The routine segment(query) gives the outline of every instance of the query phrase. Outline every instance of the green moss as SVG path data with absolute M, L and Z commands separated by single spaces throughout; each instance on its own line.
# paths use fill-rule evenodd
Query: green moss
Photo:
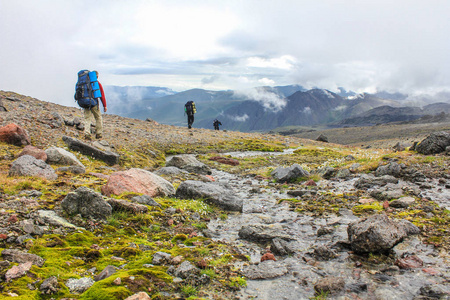
M 383 208 L 382 204 L 376 201 L 369 204 L 358 205 L 353 207 L 352 210 L 355 214 L 360 214 L 374 212 L 382 211 L 383 209 Z
M 182 241 L 182 242 L 186 240 L 188 238 L 187 235 L 183 234 L 177 234 L 172 240 L 172 242 L 176 244 L 178 241 Z

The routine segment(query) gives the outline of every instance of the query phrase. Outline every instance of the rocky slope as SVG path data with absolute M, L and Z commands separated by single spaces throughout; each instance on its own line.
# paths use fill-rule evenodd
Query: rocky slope
M 6 110 L 0 112 L 0 137 L 6 137 L 5 128 L 16 124 L 27 132 L 28 136 L 10 138 L 16 145 L 0 141 L 0 252 L 1 296 L 19 299 L 171 299 L 177 298 L 239 299 L 447 299 L 449 294 L 449 188 L 449 154 L 422 155 L 412 151 L 393 152 L 389 149 L 363 149 L 270 134 L 248 134 L 160 125 L 154 122 L 104 115 L 104 138 L 96 141 L 82 141 L 81 110 L 60 106 L 9 92 L 0 92 L 0 103 Z M 195 156 L 170 156 L 192 152 Z

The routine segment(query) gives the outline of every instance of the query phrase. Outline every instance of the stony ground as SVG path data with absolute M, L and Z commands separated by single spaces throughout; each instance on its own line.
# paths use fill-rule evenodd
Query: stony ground
M 265 183 L 256 185 L 254 190 L 263 189 L 267 183 L 280 192 L 293 191 L 305 188 L 304 182 L 309 179 L 315 182 L 322 182 L 322 174 L 312 172 L 325 166 L 332 166 L 336 171 L 349 170 L 357 163 L 356 174 L 372 173 L 381 165 L 394 162 L 404 164 L 408 170 L 418 170 L 432 182 L 436 181 L 436 187 L 427 182 L 423 189 L 448 189 L 450 167 L 448 155 L 424 156 L 406 151 L 395 153 L 388 149 L 364 149 L 280 135 L 218 131 L 162 125 L 155 122 L 123 118 L 115 115 L 104 114 L 104 134 L 101 140 L 88 142 L 107 147 L 120 154 L 120 163 L 111 167 L 100 161 L 78 154 L 78 158 L 86 167 L 86 173 L 77 175 L 60 172 L 57 181 L 7 176 L 10 165 L 23 148 L 0 143 L 0 249 L 16 249 L 39 255 L 48 261 L 42 266 L 33 266 L 20 278 L 8 281 L 4 274 L 17 264 L 0 260 L 1 296 L 14 296 L 18 299 L 121 299 L 143 290 L 156 299 L 188 298 L 225 299 L 236 297 L 238 290 L 246 286 L 246 277 L 236 265 L 248 263 L 249 259 L 234 244 L 209 238 L 202 234 L 212 220 L 226 220 L 229 213 L 200 200 L 183 201 L 165 197 L 155 199 L 162 207 L 151 207 L 148 214 L 117 213 L 105 221 L 89 220 L 79 217 L 66 216 L 61 210 L 60 203 L 67 193 L 83 185 L 99 192 L 111 173 L 133 167 L 153 171 L 163 166 L 169 155 L 185 153 L 199 154 L 198 159 L 214 168 L 241 176 L 249 176 Z M 83 139 L 82 131 L 68 124 L 82 118 L 82 110 L 62 106 L 9 92 L 0 92 L 0 98 L 7 112 L 0 112 L 0 126 L 14 123 L 26 129 L 31 138 L 32 145 L 44 149 L 53 145 L 66 148 L 62 139 L 63 135 Z M 309 193 L 300 201 L 295 197 L 278 199 L 280 205 L 288 205 L 291 210 L 303 215 L 317 217 L 337 212 L 340 208 L 353 210 L 356 215 L 374 214 L 383 209 L 383 201 L 355 193 L 334 195 Z M 448 229 L 450 216 L 444 208 L 436 209 L 434 214 L 424 210 L 424 206 L 437 206 L 431 200 L 425 199 L 410 209 L 386 211 L 391 217 L 409 219 L 423 230 L 422 240 L 444 251 L 449 250 Z M 169 266 L 154 266 L 150 263 L 159 251 L 170 253 L 174 258 L 169 265 L 178 266 L 184 259 L 201 268 L 207 279 L 203 282 L 176 281 L 167 271 Z M 75 293 L 66 286 L 69 279 L 95 276 L 109 264 L 121 268 L 116 276 L 95 283 L 86 293 Z M 274 183 L 269 173 L 278 166 L 288 166 L 295 163 L 311 172 L 311 176 L 295 183 Z M 214 156 L 233 151 L 278 151 L 302 147 L 292 154 L 247 156 L 234 158 L 240 163 L 236 166 L 225 165 L 209 160 Z M 47 225 L 37 214 L 37 210 L 52 210 L 80 228 L 70 229 Z M 195 173 L 182 176 L 168 176 L 168 180 L 176 187 L 186 179 L 205 180 Z M 55 291 L 46 295 L 42 292 L 43 281 L 56 275 Z M 31 222 L 44 228 L 44 232 L 31 231 L 32 236 L 27 236 L 24 225 Z M 126 199 L 136 195 L 124 194 L 117 198 Z M 358 201 L 371 198 L 370 202 Z M 334 185 L 332 180 L 326 186 Z

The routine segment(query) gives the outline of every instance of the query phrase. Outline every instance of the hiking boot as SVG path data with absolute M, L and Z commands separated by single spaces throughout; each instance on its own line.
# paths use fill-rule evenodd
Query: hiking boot
M 92 140 L 92 139 L 91 135 L 87 134 L 85 134 L 84 139 L 87 140 Z
M 101 139 L 102 137 L 102 135 L 100 134 L 96 134 L 96 139 Z

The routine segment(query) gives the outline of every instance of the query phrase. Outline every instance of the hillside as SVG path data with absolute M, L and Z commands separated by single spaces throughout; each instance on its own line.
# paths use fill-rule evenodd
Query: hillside
M 280 299 L 280 295 L 289 299 L 323 299 L 327 297 L 405 299 L 433 294 L 443 297 L 450 295 L 447 278 L 450 271 L 449 199 L 450 167 L 448 154 L 422 155 L 414 151 L 393 152 L 390 148 L 364 148 L 322 142 L 290 136 L 181 127 L 105 114 L 103 140 L 85 141 L 81 130 L 74 126 L 83 115 L 80 109 L 58 105 L 10 92 L 0 92 L 0 138 L 7 136 L 5 128 L 15 123 L 29 136 L 33 151 L 27 150 L 25 137 L 20 146 L 0 141 L 0 298 L 31 299 L 103 299 L 114 300 L 151 299 Z M 320 91 L 309 93 L 310 100 L 320 93 L 329 97 L 330 107 L 340 104 L 340 98 Z M 102 149 L 119 159 L 112 165 L 96 154 Z M 49 159 L 55 146 L 72 161 Z M 313 102 L 303 102 L 292 103 L 293 107 L 312 107 Z M 72 148 L 68 140 L 82 144 L 85 148 Z M 31 176 L 24 173 L 35 167 L 40 171 Z M 23 161 L 31 162 L 22 169 L 16 167 Z M 20 129 L 10 136 L 26 136 Z M 24 150 L 31 154 L 20 156 Z

